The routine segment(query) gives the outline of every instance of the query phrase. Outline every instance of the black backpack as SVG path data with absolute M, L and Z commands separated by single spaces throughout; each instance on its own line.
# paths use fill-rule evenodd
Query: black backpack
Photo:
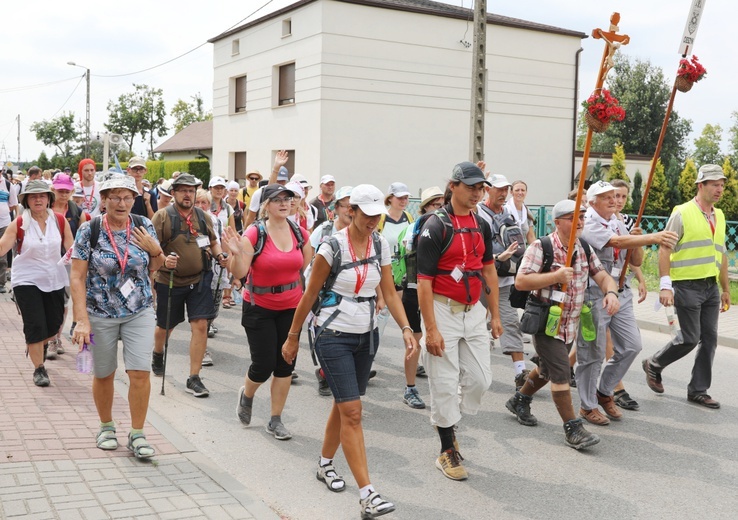
M 490 216 L 493 223 L 492 228 L 493 239 L 499 243 L 503 251 L 515 242 L 519 245 L 512 257 L 502 262 L 496 260 L 496 267 L 498 276 L 503 277 L 514 276 L 525 252 L 525 237 L 520 226 L 515 220 L 513 216 L 508 213 L 506 217 L 500 222 L 499 215 L 494 213 L 485 203 L 479 206 Z
M 90 248 L 93 249 L 95 248 L 98 242 L 101 229 L 101 224 L 102 216 L 95 216 L 90 222 Z M 132 221 L 135 228 L 139 227 L 144 226 L 144 222 L 143 218 L 139 215 L 131 213 Z
M 540 240 L 543 252 L 542 273 L 550 272 L 553 262 L 554 256 L 551 236 L 547 235 L 540 238 Z M 524 308 L 531 291 L 520 291 L 513 285 L 511 288 L 509 296 L 510 305 L 515 308 L 525 309 Z M 591 257 L 591 249 L 589 244 L 584 239 L 578 238 L 589 261 Z

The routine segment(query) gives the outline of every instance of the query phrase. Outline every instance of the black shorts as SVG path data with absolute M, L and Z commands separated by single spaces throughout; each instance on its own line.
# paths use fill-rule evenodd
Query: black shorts
M 402 298 L 402 302 L 409 324 L 412 329 L 413 333 L 422 333 L 421 322 L 421 316 L 417 294 L 417 289 L 413 288 L 407 288 L 403 290 Z
M 173 287 L 171 293 L 171 303 L 169 299 L 169 285 L 156 282 L 155 287 L 157 295 L 157 306 L 156 315 L 158 328 L 166 329 L 167 308 L 170 307 L 169 329 L 173 329 L 177 325 L 185 321 L 185 305 L 187 310 L 188 321 L 199 319 L 214 319 L 216 316 L 211 285 L 213 275 L 211 270 L 202 273 L 201 281 L 192 285 L 177 287 Z
M 21 285 L 13 288 L 16 302 L 21 312 L 23 323 L 25 340 L 26 344 L 31 344 L 43 342 L 56 335 L 63 323 L 64 317 L 64 288 L 50 292 L 43 292 L 38 287 L 31 285 Z

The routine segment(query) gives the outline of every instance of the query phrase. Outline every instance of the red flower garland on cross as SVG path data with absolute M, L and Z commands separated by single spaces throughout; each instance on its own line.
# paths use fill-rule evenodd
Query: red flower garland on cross
M 620 121 L 624 120 L 626 113 L 623 107 L 619 106 L 619 101 L 611 95 L 609 90 L 602 88 L 599 94 L 593 93 L 582 105 L 590 114 L 602 123 L 608 123 L 612 121 Z
M 677 76 L 683 77 L 692 83 L 698 82 L 705 76 L 707 72 L 704 66 L 699 63 L 697 56 L 693 55 L 691 60 L 683 59 L 680 60 L 678 69 Z

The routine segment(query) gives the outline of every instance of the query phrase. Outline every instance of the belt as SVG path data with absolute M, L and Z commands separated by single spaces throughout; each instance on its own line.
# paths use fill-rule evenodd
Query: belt
M 715 276 L 711 276 L 705 278 L 686 280 L 674 280 L 673 283 L 690 282 L 704 282 L 709 284 L 710 283 L 717 283 L 717 277 Z
M 450 307 L 453 314 L 461 312 L 468 312 L 473 308 L 475 304 L 463 304 L 455 300 L 451 299 L 439 294 L 434 293 L 433 296 L 434 301 L 441 303 Z

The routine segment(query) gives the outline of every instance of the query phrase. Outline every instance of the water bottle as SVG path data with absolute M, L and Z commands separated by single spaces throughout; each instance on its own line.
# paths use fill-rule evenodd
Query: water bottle
M 243 289 L 233 289 L 232 294 L 233 299 L 235 304 L 237 305 L 241 305 L 243 301 L 242 290 Z
M 676 319 L 674 313 L 674 306 L 665 306 L 665 311 L 669 328 L 670 335 L 672 340 L 675 340 L 677 336 L 678 330 L 676 323 Z
M 582 336 L 585 340 L 590 342 L 595 340 L 597 336 L 597 332 L 594 323 L 590 304 L 584 303 L 581 312 L 581 320 L 580 318 Z
M 385 306 L 377 315 L 375 319 L 377 326 L 379 330 L 379 338 L 381 339 L 383 335 L 384 331 L 389 320 L 389 309 Z
M 77 371 L 83 374 L 87 374 L 91 373 L 92 369 L 93 361 L 92 353 L 89 349 L 87 344 L 85 343 L 82 348 L 82 350 L 78 352 L 76 359 Z
M 549 312 L 545 328 L 545 334 L 551 337 L 555 337 L 557 335 L 561 318 L 561 308 L 557 305 L 553 305 L 549 308 Z

